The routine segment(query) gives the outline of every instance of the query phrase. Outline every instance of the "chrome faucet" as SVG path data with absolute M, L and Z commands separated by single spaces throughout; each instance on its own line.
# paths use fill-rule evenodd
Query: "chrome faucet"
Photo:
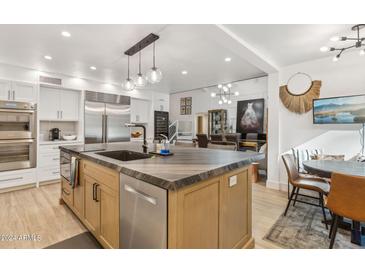
M 142 124 L 125 123 L 125 126 L 128 127 L 141 127 L 143 130 L 143 146 L 142 144 L 143 149 L 143 153 L 147 153 L 148 145 L 147 146 L 146 133 L 146 129 L 144 125 Z

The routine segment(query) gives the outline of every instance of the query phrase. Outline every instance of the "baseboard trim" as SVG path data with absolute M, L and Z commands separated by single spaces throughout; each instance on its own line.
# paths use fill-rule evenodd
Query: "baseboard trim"
M 53 184 L 60 183 L 60 180 L 58 179 L 54 180 L 47 181 L 39 182 L 39 186 L 41 186 Z
M 287 192 L 287 183 L 278 182 L 278 181 L 267 180 L 266 183 L 266 187 L 272 189 L 283 191 Z
M 38 185 L 35 183 L 31 183 L 29 184 L 21 185 L 17 186 L 9 187 L 1 189 L 0 190 L 0 194 L 10 192 L 22 190 L 32 188 L 34 188 Z

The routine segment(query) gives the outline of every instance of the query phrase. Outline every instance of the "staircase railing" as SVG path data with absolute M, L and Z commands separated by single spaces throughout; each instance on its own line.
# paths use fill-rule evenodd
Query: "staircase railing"
M 169 129 L 169 137 L 168 135 L 170 142 L 173 142 L 177 140 L 178 132 L 178 120 L 176 120 L 171 123 L 170 122 Z

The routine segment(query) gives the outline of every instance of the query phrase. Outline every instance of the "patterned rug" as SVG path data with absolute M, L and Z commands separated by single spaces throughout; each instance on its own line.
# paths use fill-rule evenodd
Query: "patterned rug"
M 284 248 L 291 249 L 325 249 L 329 248 L 330 240 L 328 236 L 330 230 L 326 230 L 325 226 L 322 222 L 323 218 L 321 208 L 301 203 L 297 203 L 295 207 L 290 206 L 286 217 L 282 215 L 279 218 L 266 235 L 264 239 L 272 242 Z M 338 228 L 338 230 L 335 243 L 334 248 L 350 249 L 357 248 L 365 248 L 351 243 L 350 239 L 351 232 Z M 331 218 L 327 210 L 327 212 L 327 219 Z

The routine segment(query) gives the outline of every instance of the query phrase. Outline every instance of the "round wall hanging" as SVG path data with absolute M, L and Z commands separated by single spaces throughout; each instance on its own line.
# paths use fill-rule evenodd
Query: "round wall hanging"
M 313 106 L 313 99 L 318 99 L 320 95 L 321 81 L 317 80 L 312 81 L 312 79 L 307 73 L 298 72 L 291 76 L 288 80 L 286 85 L 280 87 L 279 94 L 281 100 L 285 107 L 289 110 L 293 112 L 301 114 L 307 112 L 311 110 Z M 295 94 L 288 89 L 288 84 L 294 77 L 299 75 L 303 75 L 307 77 L 311 83 L 309 89 L 303 93 L 299 94 Z

